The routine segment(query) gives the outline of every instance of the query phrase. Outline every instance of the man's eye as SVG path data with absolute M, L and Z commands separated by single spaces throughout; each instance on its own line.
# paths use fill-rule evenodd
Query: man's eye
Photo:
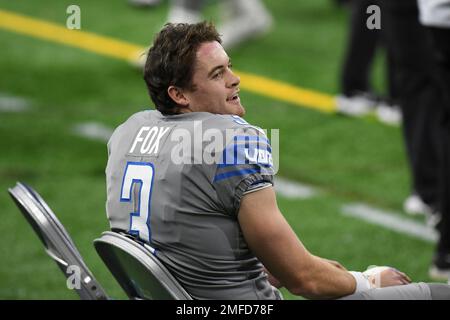
M 215 73 L 213 76 L 213 79 L 217 79 L 221 77 L 222 76 L 222 72 L 217 72 L 219 73 Z

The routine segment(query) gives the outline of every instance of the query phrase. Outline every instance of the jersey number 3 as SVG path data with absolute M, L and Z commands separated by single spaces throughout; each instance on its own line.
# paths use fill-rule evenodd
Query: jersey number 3
M 130 222 L 129 233 L 133 234 L 146 241 L 150 242 L 151 237 L 150 220 L 151 209 L 150 211 L 154 172 L 153 164 L 144 162 L 127 162 L 122 184 L 120 202 L 131 202 L 132 197 L 134 196 L 136 201 L 136 206 L 137 211 L 130 213 Z M 133 196 L 133 189 L 135 192 Z

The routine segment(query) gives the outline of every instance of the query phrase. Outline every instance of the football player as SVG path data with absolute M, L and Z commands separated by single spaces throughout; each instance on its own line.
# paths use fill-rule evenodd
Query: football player
M 280 299 L 281 295 L 277 287 L 284 286 L 294 294 L 310 298 L 376 298 L 381 294 L 388 298 L 425 299 L 438 297 L 436 292 L 449 294 L 450 288 L 444 285 L 412 284 L 405 274 L 392 268 L 380 268 L 364 273 L 348 271 L 338 263 L 311 254 L 300 241 L 278 209 L 273 184 L 274 169 L 269 141 L 263 131 L 242 119 L 245 113 L 239 94 L 240 78 L 233 72 L 231 60 L 221 45 L 221 38 L 212 24 L 203 22 L 195 24 L 167 24 L 156 37 L 147 57 L 144 76 L 150 96 L 157 110 L 146 110 L 133 115 L 115 130 L 108 144 L 107 185 L 107 213 L 112 229 L 123 230 L 149 243 L 155 249 L 155 253 L 194 299 Z M 375 288 L 388 286 L 386 290 L 373 292 Z

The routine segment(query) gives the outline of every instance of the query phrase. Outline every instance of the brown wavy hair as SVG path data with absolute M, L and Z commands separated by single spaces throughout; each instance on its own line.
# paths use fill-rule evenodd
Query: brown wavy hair
M 148 53 L 144 71 L 144 78 L 151 98 L 157 109 L 162 113 L 167 115 L 178 113 L 178 106 L 170 97 L 167 92 L 169 86 L 175 86 L 182 89 L 186 89 L 195 90 L 192 80 L 196 61 L 196 52 L 200 45 L 205 42 L 217 41 L 221 44 L 221 39 L 215 27 L 212 23 L 206 21 L 195 24 L 190 24 L 180 23 L 176 24 L 170 23 L 166 24 L 162 30 L 157 34 Z

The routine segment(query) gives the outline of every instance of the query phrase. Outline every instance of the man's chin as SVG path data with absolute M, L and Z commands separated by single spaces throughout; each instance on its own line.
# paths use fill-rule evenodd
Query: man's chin
M 245 114 L 245 108 L 240 104 L 233 104 L 232 106 L 228 105 L 221 113 L 222 114 L 237 115 L 235 116 L 243 117 Z
M 244 116 L 246 111 L 245 112 L 245 108 L 241 105 L 237 106 L 233 109 L 233 115 L 238 115 L 236 116 L 242 117 Z
M 241 117 L 243 117 L 245 114 L 246 113 L 245 108 L 241 107 L 240 109 L 240 113 L 238 114 L 237 115 Z

